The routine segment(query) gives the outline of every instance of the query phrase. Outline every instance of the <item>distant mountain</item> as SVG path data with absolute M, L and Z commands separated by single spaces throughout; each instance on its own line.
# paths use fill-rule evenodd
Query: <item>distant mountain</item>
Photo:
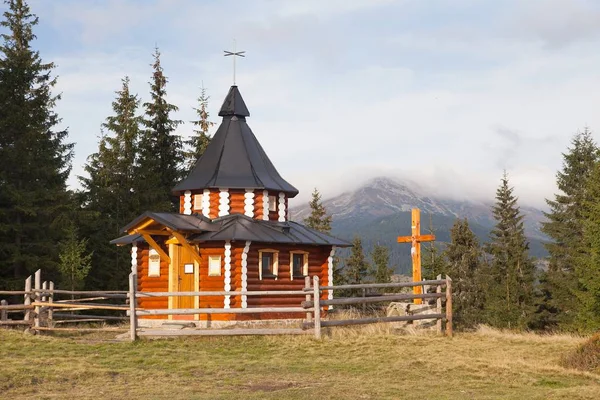
M 461 201 L 442 198 L 427 193 L 416 185 L 387 177 L 377 177 L 354 191 L 344 193 L 323 202 L 327 212 L 333 216 L 332 233 L 340 238 L 351 239 L 356 235 L 360 235 L 367 253 L 375 243 L 385 244 L 390 248 L 391 260 L 398 273 L 409 273 L 411 269 L 410 244 L 396 244 L 396 237 L 400 235 L 410 235 L 411 209 L 416 207 L 421 210 L 422 232 L 427 234 L 431 223 L 438 242 L 449 242 L 449 230 L 457 218 L 467 218 L 472 229 L 482 243 L 488 240 L 489 233 L 494 224 L 490 204 L 468 200 Z M 530 244 L 531 254 L 535 257 L 545 257 L 547 253 L 542 244 L 547 239 L 539 229 L 545 216 L 540 210 L 530 207 L 520 207 L 525 217 L 525 228 Z M 291 209 L 292 220 L 301 221 L 311 212 L 308 206 Z

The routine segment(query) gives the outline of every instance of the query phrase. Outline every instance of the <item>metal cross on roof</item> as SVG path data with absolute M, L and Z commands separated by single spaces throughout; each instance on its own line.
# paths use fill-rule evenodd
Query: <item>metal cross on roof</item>
M 236 85 L 236 57 L 245 57 L 245 51 L 241 51 L 237 52 L 236 49 L 236 42 L 234 39 L 234 46 L 233 51 L 224 51 L 224 56 L 232 56 L 233 60 L 233 85 Z

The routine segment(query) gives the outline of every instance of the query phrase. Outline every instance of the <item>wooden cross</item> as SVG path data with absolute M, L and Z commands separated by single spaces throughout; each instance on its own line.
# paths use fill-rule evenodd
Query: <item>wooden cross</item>
M 411 236 L 400 236 L 396 239 L 398 243 L 412 243 L 411 253 L 413 270 L 413 282 L 422 281 L 421 272 L 421 242 L 427 242 L 436 240 L 434 235 L 421 235 L 420 230 L 420 210 L 415 208 L 412 211 L 412 225 Z M 422 294 L 422 286 L 416 286 L 412 288 L 414 294 Z M 415 299 L 415 304 L 421 304 L 423 300 L 419 299 Z

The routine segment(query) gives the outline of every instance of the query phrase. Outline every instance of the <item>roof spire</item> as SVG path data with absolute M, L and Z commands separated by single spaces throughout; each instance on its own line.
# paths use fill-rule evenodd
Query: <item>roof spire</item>
M 224 51 L 225 55 L 223 56 L 232 56 L 233 60 L 233 84 L 235 87 L 236 83 L 236 57 L 245 57 L 244 53 L 246 52 L 244 51 L 236 52 L 236 41 L 234 38 L 233 43 L 233 51 Z

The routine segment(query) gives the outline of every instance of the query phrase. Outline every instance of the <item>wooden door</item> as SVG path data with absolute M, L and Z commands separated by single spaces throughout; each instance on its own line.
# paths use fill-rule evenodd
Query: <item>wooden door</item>
M 180 245 L 177 245 L 178 259 L 178 282 L 177 291 L 184 292 L 190 292 L 195 291 L 195 286 L 196 266 L 193 258 L 189 251 Z M 182 297 L 178 297 L 177 308 L 194 308 L 194 296 L 184 296 Z

